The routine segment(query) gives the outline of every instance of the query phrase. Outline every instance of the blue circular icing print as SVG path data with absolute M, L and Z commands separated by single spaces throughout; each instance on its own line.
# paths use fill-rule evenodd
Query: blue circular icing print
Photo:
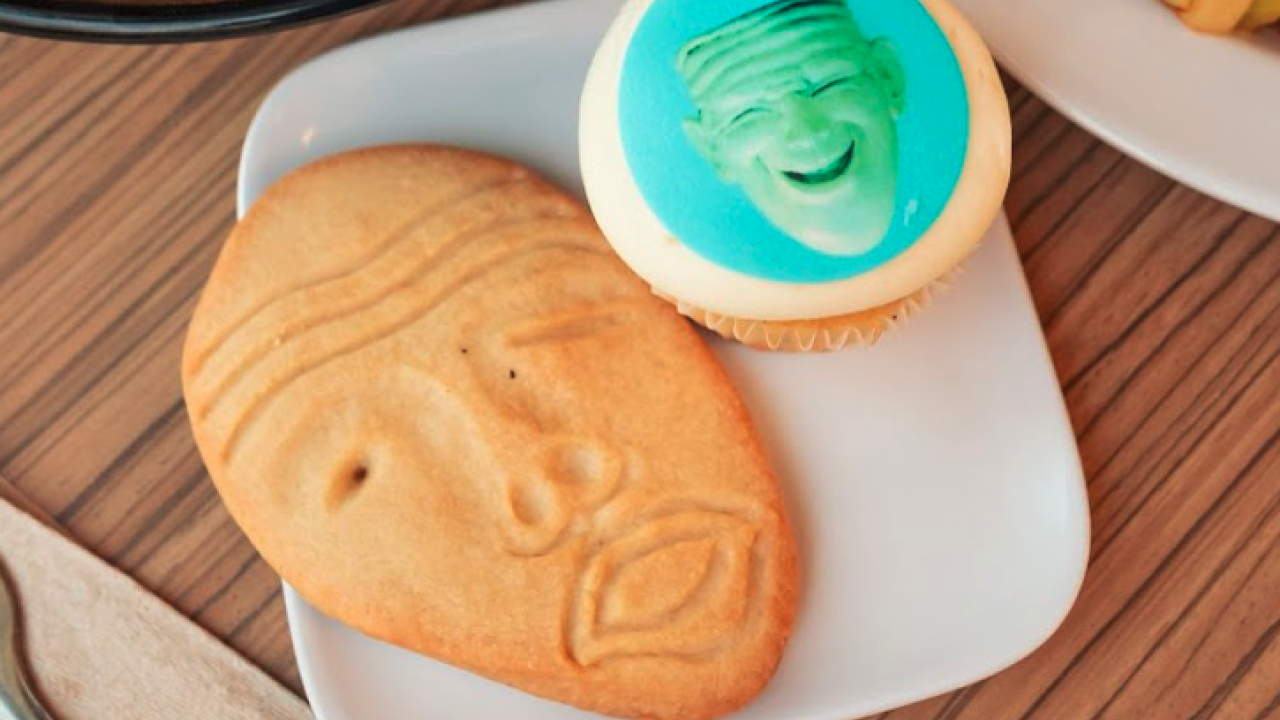
M 626 160 L 642 195 L 667 229 L 695 252 L 720 265 L 751 276 L 787 282 L 824 282 L 849 278 L 873 269 L 898 256 L 929 228 L 949 201 L 964 165 L 969 135 L 969 111 L 962 70 L 944 34 L 919 0 L 655 0 L 640 23 L 626 52 L 619 92 L 620 129 Z

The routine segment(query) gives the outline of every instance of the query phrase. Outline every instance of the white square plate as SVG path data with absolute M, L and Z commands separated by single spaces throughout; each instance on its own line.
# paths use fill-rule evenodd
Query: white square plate
M 805 584 L 799 619 L 778 675 L 761 698 L 734 718 L 780 720 L 847 720 L 950 690 L 996 672 L 1034 650 L 1058 626 L 1076 596 L 1088 557 L 1088 508 L 1073 433 L 1007 226 L 1002 218 L 958 285 L 931 310 L 874 348 L 823 356 L 764 355 L 722 342 L 713 343 L 752 409 L 787 488 L 801 537 Z M 269 184 L 293 167 L 347 148 L 394 141 L 427 141 L 462 145 L 513 157 L 580 193 L 576 152 L 576 112 L 579 88 L 598 39 L 620 4 L 617 0 L 558 0 L 411 29 L 354 45 L 308 63 L 285 78 L 260 108 L 245 144 L 238 190 L 241 213 Z M 285 595 L 301 674 L 319 720 L 385 720 L 389 718 L 567 720 L 595 717 L 535 698 L 367 638 L 327 619 L 290 591 Z

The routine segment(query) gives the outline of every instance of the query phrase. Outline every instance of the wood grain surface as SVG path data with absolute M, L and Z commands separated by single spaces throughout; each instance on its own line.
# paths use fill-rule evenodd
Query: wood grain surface
M 1006 205 L 1073 418 L 1088 478 L 1095 529 L 1090 571 L 1079 603 L 1059 633 L 1029 659 L 974 687 L 884 715 L 895 720 L 1280 719 L 1280 235 L 1277 226 L 1206 198 L 1126 158 L 1078 129 L 1010 81 L 1015 126 L 1014 177 Z M 404 0 L 363 14 L 270 37 L 178 47 L 93 47 L 0 35 L 0 473 L 82 543 L 140 581 L 297 691 L 299 686 L 276 579 L 245 542 L 220 505 L 192 444 L 178 384 L 179 348 L 194 300 L 233 221 L 235 171 L 241 141 L 258 101 L 292 66 L 329 48 L 378 31 L 504 3 L 480 0 Z

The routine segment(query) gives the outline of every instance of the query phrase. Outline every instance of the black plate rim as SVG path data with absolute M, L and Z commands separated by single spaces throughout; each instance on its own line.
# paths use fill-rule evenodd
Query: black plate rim
M 389 0 L 219 0 L 207 3 L 176 5 L 117 5 L 69 0 L 0 0 L 0 31 L 54 39 L 96 42 L 132 43 L 166 43 L 224 39 L 283 29 L 364 9 Z

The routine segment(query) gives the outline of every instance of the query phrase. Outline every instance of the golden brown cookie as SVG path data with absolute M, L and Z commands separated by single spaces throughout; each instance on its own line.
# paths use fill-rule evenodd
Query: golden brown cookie
M 761 690 L 775 670 L 792 624 L 797 592 L 796 548 L 780 494 L 743 404 L 696 333 L 615 258 L 583 206 L 521 167 L 463 150 L 399 145 L 352 152 L 306 166 L 270 189 L 231 234 L 195 313 L 183 357 L 183 384 L 197 443 L 228 509 L 269 563 L 318 609 L 364 632 L 544 697 L 611 715 L 668 720 L 712 719 L 743 705 Z

